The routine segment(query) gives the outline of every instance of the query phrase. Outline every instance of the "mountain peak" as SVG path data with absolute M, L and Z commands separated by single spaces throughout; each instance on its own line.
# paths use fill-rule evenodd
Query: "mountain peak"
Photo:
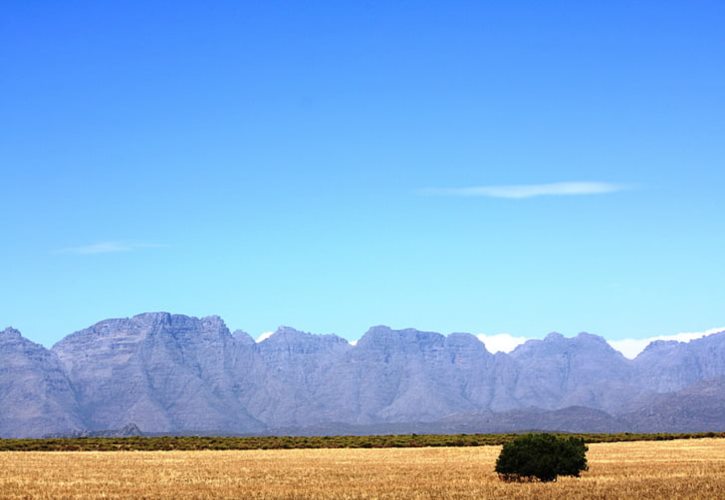
M 307 336 L 312 335 L 311 333 L 302 331 L 290 326 L 282 325 L 277 328 L 273 334 L 273 336 L 277 335 L 292 336 Z
M 674 348 L 682 343 L 676 340 L 654 340 L 647 345 L 640 355 L 645 353 L 649 353 L 655 351 L 659 351 Z
M 445 343 L 447 347 L 455 349 L 468 349 L 479 350 L 488 355 L 492 355 L 483 342 L 477 337 L 469 333 L 455 332 L 448 335 L 445 340 Z
M 515 348 L 511 353 L 514 358 L 529 357 L 533 356 L 536 357 L 540 356 L 544 353 L 555 354 L 561 352 L 572 352 L 583 353 L 587 352 L 591 355 L 600 354 L 616 354 L 616 358 L 623 357 L 621 353 L 613 348 L 603 337 L 585 332 L 581 332 L 574 337 L 566 337 L 557 332 L 551 332 L 542 340 L 529 340 Z
M 556 342 L 567 339 L 561 333 L 553 331 L 548 334 L 547 334 L 543 341 L 548 342 Z
M 371 334 L 388 334 L 393 332 L 392 328 L 386 325 L 375 325 L 370 327 L 364 335 Z
M 416 349 L 437 344 L 444 345 L 446 337 L 439 333 L 422 331 L 412 328 L 397 330 L 392 329 L 387 326 L 381 325 L 372 327 L 364 334 L 357 344 L 358 347 L 362 347 L 371 346 L 387 348 L 398 348 L 402 349 L 411 348 Z
M 262 340 L 258 345 L 266 347 L 281 344 L 297 344 L 316 345 L 320 346 L 330 344 L 342 344 L 349 346 L 348 341 L 334 334 L 314 334 L 296 329 L 292 327 L 283 325 L 279 327 L 270 335 Z
M 256 340 L 261 344 L 264 343 L 269 343 L 286 342 L 311 338 L 317 336 L 310 333 L 301 331 L 289 326 L 281 325 L 275 331 L 270 334 L 266 334 Z
M 579 332 L 575 338 L 580 341 L 588 342 L 596 344 L 600 344 L 609 346 L 609 343 L 602 337 L 598 335 L 593 334 L 586 332 Z
M 535 407 L 566 416 L 566 407 L 588 407 L 594 411 L 621 412 L 639 408 L 658 393 L 683 389 L 699 381 L 725 377 L 725 332 L 686 343 L 666 342 L 652 344 L 647 355 L 629 362 L 600 337 L 584 332 L 570 338 L 554 332 L 542 340 L 529 340 L 511 353 L 490 354 L 478 338 L 467 333 L 443 334 L 411 328 L 395 329 L 384 325 L 372 326 L 354 347 L 337 335 L 316 335 L 281 325 L 268 339 L 257 343 L 241 329 L 231 334 L 219 316 L 193 317 L 163 312 L 148 312 L 128 318 L 108 319 L 66 337 L 50 351 L 23 338 L 13 327 L 0 331 L 0 397 L 13 418 L 0 417 L 0 436 L 39 435 L 76 429 L 105 432 L 135 421 L 147 433 L 213 432 L 238 434 L 337 425 L 416 425 L 452 415 L 480 415 L 487 412 L 524 411 Z M 577 420 L 576 429 L 594 428 L 580 421 L 578 408 L 570 419 Z M 27 414 L 48 413 L 46 419 L 28 423 Z M 722 426 L 721 411 L 711 421 Z M 471 425 L 482 425 L 480 417 L 471 417 Z M 120 433 L 140 434 L 134 426 Z M 22 391 L 8 390 L 21 381 Z
M 370 327 L 364 336 L 370 335 L 377 336 L 375 335 L 402 337 L 427 337 L 431 336 L 440 337 L 445 337 L 441 334 L 436 332 L 431 332 L 423 331 L 413 328 L 394 329 L 385 325 L 379 325 Z
M 171 313 L 165 312 L 145 312 L 133 316 L 131 319 L 136 320 L 143 323 L 153 324 L 164 323 L 168 323 L 172 317 Z
M 0 332 L 0 341 L 15 341 L 21 339 L 23 339 L 22 335 L 20 331 L 12 327 L 8 327 L 1 331 Z
M 253 337 L 246 332 L 242 330 L 238 329 L 233 332 L 232 335 L 235 340 L 236 341 L 244 345 L 254 345 L 255 341 Z
M 202 323 L 204 324 L 222 326 L 226 327 L 224 320 L 219 316 L 217 315 L 209 315 L 211 316 L 206 316 L 201 318 Z
M 0 335 L 9 335 L 16 336 L 16 337 L 21 335 L 20 331 L 12 327 L 6 327 L 4 330 L 0 331 Z

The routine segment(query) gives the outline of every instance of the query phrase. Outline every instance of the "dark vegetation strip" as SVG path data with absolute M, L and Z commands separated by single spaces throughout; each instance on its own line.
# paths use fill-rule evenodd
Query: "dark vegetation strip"
M 343 436 L 304 437 L 300 436 L 240 437 L 170 436 L 156 437 L 124 437 L 120 438 L 102 437 L 37 439 L 0 439 L 0 451 L 153 451 L 176 450 L 243 450 L 276 449 L 339 448 L 390 448 L 413 447 L 444 447 L 500 445 L 512 440 L 518 434 L 472 434 L 428 435 L 407 434 L 403 435 Z M 559 434 L 563 436 L 578 436 L 588 443 L 635 441 L 654 441 L 711 437 L 725 438 L 725 432 L 650 434 L 619 433 L 615 434 Z

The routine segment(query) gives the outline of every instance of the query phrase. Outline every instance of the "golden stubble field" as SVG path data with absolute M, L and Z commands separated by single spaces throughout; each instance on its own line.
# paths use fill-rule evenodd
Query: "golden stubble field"
M 500 497 L 513 498 L 725 498 L 725 439 L 696 439 L 673 441 L 591 444 L 588 453 L 590 468 L 580 479 L 564 478 L 555 483 L 506 484 L 499 481 L 492 469 L 501 447 L 374 449 L 327 449 L 247 451 L 133 452 L 0 452 L 0 495 L 4 498 L 251 498 L 439 498 L 464 499 Z

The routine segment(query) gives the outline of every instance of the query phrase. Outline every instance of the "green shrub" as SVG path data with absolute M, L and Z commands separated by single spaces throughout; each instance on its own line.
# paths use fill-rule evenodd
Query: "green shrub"
M 543 482 L 554 481 L 560 475 L 579 477 L 580 472 L 588 469 L 586 455 L 587 447 L 582 439 L 573 437 L 564 438 L 548 434 L 527 434 L 516 438 L 504 446 L 496 462 L 495 469 L 501 479 L 508 481 L 530 481 L 538 479 Z

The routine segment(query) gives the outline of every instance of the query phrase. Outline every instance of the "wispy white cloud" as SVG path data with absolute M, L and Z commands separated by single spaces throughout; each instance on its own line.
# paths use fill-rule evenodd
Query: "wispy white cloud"
M 421 190 L 422 194 L 445 196 L 472 197 L 488 197 L 512 199 L 522 199 L 543 196 L 562 196 L 587 195 L 611 193 L 628 189 L 626 185 L 604 182 L 558 182 L 556 183 L 509 185 L 479 186 L 453 188 L 436 188 Z
M 147 243 L 140 243 L 116 241 L 107 241 L 73 247 L 69 247 L 59 250 L 58 253 L 74 254 L 79 255 L 87 255 L 113 253 L 121 253 L 134 251 L 147 248 L 155 248 L 162 247 L 163 245 Z
M 256 343 L 259 343 L 267 339 L 273 335 L 274 333 L 274 331 L 270 331 L 260 334 L 256 339 Z
M 669 335 L 654 336 L 646 338 L 636 339 L 606 340 L 612 347 L 620 352 L 629 359 L 633 359 L 638 355 L 652 342 L 659 340 L 670 341 L 687 342 L 707 336 L 725 331 L 725 327 L 721 327 L 699 332 L 686 332 Z M 479 340 L 484 343 L 488 351 L 493 353 L 500 352 L 508 353 L 512 351 L 520 345 L 531 339 L 526 337 L 515 336 L 507 333 L 501 333 L 492 335 L 482 334 L 475 335 Z
M 619 351 L 627 358 L 633 359 L 643 351 L 651 342 L 659 340 L 670 341 L 687 342 L 717 333 L 725 331 L 725 327 L 711 329 L 701 332 L 686 332 L 670 335 L 657 336 L 641 339 L 625 339 L 608 341 L 613 348 Z
M 512 351 L 518 346 L 526 342 L 530 338 L 515 336 L 505 333 L 504 333 L 490 335 L 484 334 L 477 334 L 476 337 L 482 342 L 483 342 L 487 350 L 492 353 L 501 352 L 508 353 Z

